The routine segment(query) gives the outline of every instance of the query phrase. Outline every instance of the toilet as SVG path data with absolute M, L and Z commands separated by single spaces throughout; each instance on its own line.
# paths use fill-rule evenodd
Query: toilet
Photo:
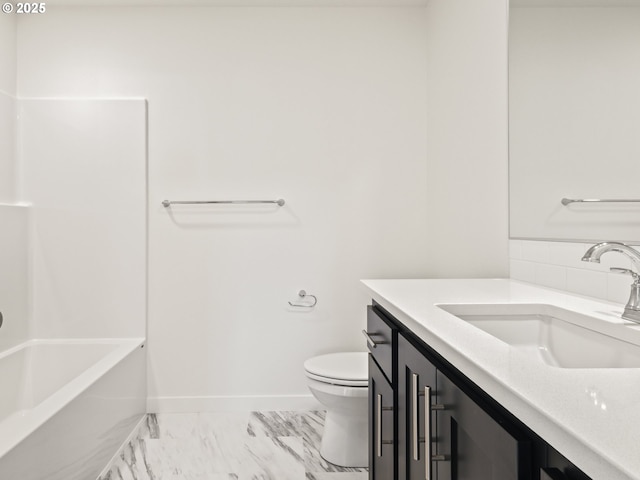
M 314 396 L 327 410 L 320 451 L 321 456 L 330 463 L 345 467 L 368 467 L 368 461 L 368 354 L 364 352 L 348 352 L 323 355 L 310 358 L 303 363 L 310 391 Z

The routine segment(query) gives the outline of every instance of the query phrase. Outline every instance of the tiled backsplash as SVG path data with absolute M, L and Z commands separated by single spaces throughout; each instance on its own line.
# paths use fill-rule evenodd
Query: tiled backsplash
M 582 256 L 593 243 L 579 243 L 521 240 L 510 240 L 510 278 L 570 292 L 625 304 L 628 300 L 632 279 L 627 275 L 609 272 L 610 267 L 631 268 L 631 260 L 623 255 L 613 252 L 603 255 L 599 264 L 581 261 Z

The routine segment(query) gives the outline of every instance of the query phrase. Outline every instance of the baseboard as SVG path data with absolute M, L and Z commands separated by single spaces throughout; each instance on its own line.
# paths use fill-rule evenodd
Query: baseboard
M 184 413 L 217 412 L 266 411 L 291 411 L 320 410 L 324 409 L 312 395 L 289 395 L 285 396 L 220 396 L 198 397 L 147 397 L 147 413 Z

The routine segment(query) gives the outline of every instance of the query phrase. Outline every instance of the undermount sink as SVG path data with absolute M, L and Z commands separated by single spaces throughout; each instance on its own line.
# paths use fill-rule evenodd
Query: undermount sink
M 640 346 L 623 339 L 633 333 L 622 323 L 613 324 L 606 321 L 550 305 L 540 304 L 449 304 L 437 306 L 443 310 L 486 332 L 522 352 L 555 367 L 566 368 L 640 368 Z

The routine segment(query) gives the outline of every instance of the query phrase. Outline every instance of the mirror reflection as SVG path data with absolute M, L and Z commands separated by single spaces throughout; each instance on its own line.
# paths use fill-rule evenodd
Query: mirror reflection
M 509 35 L 510 233 L 512 238 L 572 240 L 616 240 L 635 243 L 640 242 L 640 0 L 511 0 Z M 561 201 L 565 197 L 579 199 L 639 199 L 637 203 L 575 203 L 562 206 Z

